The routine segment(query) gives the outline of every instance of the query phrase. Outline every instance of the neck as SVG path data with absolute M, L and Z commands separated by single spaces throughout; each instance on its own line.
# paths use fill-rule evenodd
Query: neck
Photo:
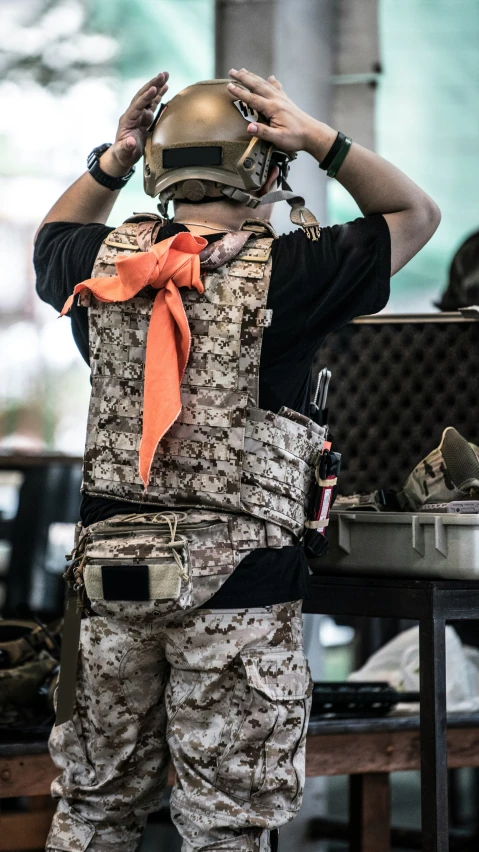
M 272 205 L 265 205 L 254 209 L 224 201 L 219 201 L 206 204 L 191 204 L 179 202 L 175 205 L 174 223 L 195 223 L 195 225 L 187 225 L 188 229 L 194 234 L 202 234 L 201 227 L 207 227 L 208 233 L 219 232 L 226 230 L 238 230 L 246 219 L 257 219 L 261 221 L 269 221 Z

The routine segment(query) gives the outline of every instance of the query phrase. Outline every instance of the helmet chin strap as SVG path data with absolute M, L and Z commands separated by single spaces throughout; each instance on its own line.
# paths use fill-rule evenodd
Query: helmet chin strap
M 271 191 L 260 197 L 256 197 L 240 189 L 234 187 L 226 186 L 222 188 L 222 194 L 231 199 L 254 209 L 264 204 L 270 204 L 285 200 L 291 206 L 290 219 L 293 224 L 301 226 L 305 232 L 306 236 L 312 241 L 317 241 L 320 236 L 320 225 L 317 219 L 305 205 L 304 198 L 293 192 L 283 176 L 282 177 L 282 189 Z
M 158 210 L 160 214 L 163 218 L 168 219 L 168 206 L 170 201 L 174 196 L 175 191 L 175 187 L 171 186 L 164 192 L 157 205 Z
M 282 188 L 267 193 L 259 198 L 236 187 L 226 186 L 221 187 L 222 195 L 231 200 L 253 209 L 265 204 L 270 204 L 285 200 L 291 206 L 290 219 L 293 224 L 302 227 L 307 237 L 312 241 L 317 241 L 320 237 L 320 225 L 317 219 L 305 205 L 304 198 L 293 192 L 282 173 L 281 180 Z M 167 218 L 167 209 L 169 201 L 174 197 L 175 191 L 173 185 L 167 191 L 158 205 L 159 211 L 163 217 Z

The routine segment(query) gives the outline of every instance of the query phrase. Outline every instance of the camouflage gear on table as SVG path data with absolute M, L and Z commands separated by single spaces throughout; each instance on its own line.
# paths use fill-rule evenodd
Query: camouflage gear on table
M 479 447 L 468 442 L 451 426 L 444 430 L 440 445 L 418 464 L 408 478 L 402 491 L 397 496 L 401 507 L 409 511 L 419 509 L 427 502 L 447 502 L 468 498 L 477 499 L 479 495 Z
M 56 643 L 60 622 L 56 622 L 45 629 L 34 621 L 13 619 L 0 620 L 0 731 L 12 732 L 16 730 L 24 732 L 50 728 L 53 717 L 53 692 L 57 681 L 58 665 L 58 647 Z
M 346 511 L 354 511 L 358 510 L 379 512 L 385 510 L 381 502 L 379 490 L 368 493 L 357 493 L 349 495 L 336 495 L 334 506 L 331 511 L 335 513 Z
M 177 778 L 171 799 L 171 816 L 183 838 L 183 852 L 206 852 L 213 849 L 228 852 L 268 852 L 270 831 L 292 819 L 301 805 L 305 773 L 305 740 L 311 701 L 311 678 L 302 648 L 301 602 L 234 611 L 196 610 L 173 617 L 144 603 L 101 602 L 103 615 L 83 620 L 77 694 L 77 711 L 73 720 L 53 729 L 50 745 L 52 755 L 62 774 L 52 785 L 53 796 L 62 796 L 48 839 L 47 849 L 74 852 L 132 852 L 137 849 L 148 813 L 160 807 L 171 755 Z
M 263 328 L 271 324 L 272 311 L 266 307 L 271 271 L 272 235 L 268 226 L 257 223 L 243 225 L 243 230 L 207 247 L 201 255 L 204 295 L 194 290 L 180 290 L 192 337 L 191 352 L 181 387 L 183 411 L 159 444 L 153 460 L 150 481 L 146 493 L 138 472 L 138 455 L 142 424 L 143 388 L 146 339 L 155 290 L 147 287 L 137 296 L 125 303 L 101 303 L 89 294 L 80 301 L 89 305 L 90 357 L 92 372 L 92 394 L 88 422 L 83 488 L 87 493 L 154 505 L 207 508 L 250 514 L 277 524 L 297 534 L 302 532 L 314 479 L 314 466 L 323 447 L 325 429 L 310 421 L 306 426 L 286 416 L 258 409 L 259 371 Z M 151 218 L 148 222 L 129 221 L 111 233 L 100 247 L 92 277 L 114 275 L 116 258 L 149 248 L 159 222 Z

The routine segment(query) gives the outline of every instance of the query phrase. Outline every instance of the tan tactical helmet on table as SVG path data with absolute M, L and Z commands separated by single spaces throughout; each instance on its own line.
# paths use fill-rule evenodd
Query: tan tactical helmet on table
M 304 206 L 304 199 L 292 192 L 286 181 L 290 162 L 297 154 L 281 151 L 273 144 L 250 135 L 247 131 L 249 122 L 267 123 L 266 119 L 230 93 L 227 87 L 229 80 L 219 79 L 199 82 L 184 89 L 169 102 L 161 107 L 146 139 L 144 165 L 144 187 L 147 194 L 160 199 L 159 208 L 161 215 L 166 216 L 168 203 L 172 199 L 196 203 L 206 198 L 226 198 L 254 208 L 262 204 L 285 200 L 292 206 L 291 222 L 303 226 L 311 239 L 319 238 L 319 226 L 317 220 Z M 282 188 L 259 197 L 256 193 L 265 185 L 272 160 L 279 166 Z

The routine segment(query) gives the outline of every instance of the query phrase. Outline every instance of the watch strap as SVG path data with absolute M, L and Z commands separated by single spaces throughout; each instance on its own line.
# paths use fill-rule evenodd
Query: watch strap
M 331 147 L 319 165 L 320 169 L 327 171 L 329 168 L 340 149 L 346 137 L 342 132 L 338 132 L 336 138 Z
M 111 143 L 104 143 L 91 151 L 87 159 L 87 168 L 92 177 L 99 183 L 112 191 L 120 190 L 124 187 L 136 170 L 133 166 L 125 176 L 115 177 L 108 174 L 100 167 L 99 160 L 103 153 L 111 147 Z
M 348 153 L 352 144 L 352 139 L 349 137 L 345 137 L 343 142 L 340 148 L 329 167 L 327 171 L 327 175 L 332 178 L 336 176 Z

